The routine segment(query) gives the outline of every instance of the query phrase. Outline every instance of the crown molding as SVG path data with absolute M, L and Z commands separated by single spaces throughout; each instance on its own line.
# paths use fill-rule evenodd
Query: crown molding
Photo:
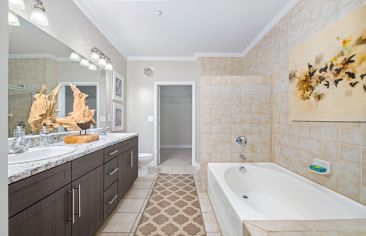
M 196 53 L 194 57 L 197 59 L 197 58 L 212 57 L 243 57 L 242 53 Z
M 285 17 L 300 1 L 301 0 L 289 0 L 271 20 L 260 32 L 254 39 L 245 49 L 242 53 L 242 56 L 245 57 L 249 52 L 252 49 L 269 33 L 271 29 Z
M 197 59 L 194 57 L 151 57 L 135 56 L 131 56 L 126 59 L 129 61 L 194 61 Z

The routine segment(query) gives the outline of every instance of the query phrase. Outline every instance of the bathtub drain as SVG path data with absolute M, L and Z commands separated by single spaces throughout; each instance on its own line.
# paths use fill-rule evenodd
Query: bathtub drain
M 248 196 L 245 194 L 241 196 L 245 199 L 248 199 Z

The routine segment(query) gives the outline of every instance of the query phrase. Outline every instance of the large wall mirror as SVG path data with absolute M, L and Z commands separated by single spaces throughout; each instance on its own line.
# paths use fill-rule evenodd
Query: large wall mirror
M 63 117 L 72 111 L 73 94 L 70 88 L 70 83 L 76 84 L 80 91 L 89 95 L 87 99 L 88 105 L 91 109 L 96 109 L 95 115 L 96 127 L 105 127 L 107 123 L 106 107 L 107 103 L 106 98 L 106 72 L 103 70 L 91 70 L 87 67 L 80 65 L 80 62 L 70 60 L 70 54 L 75 51 L 26 20 L 18 16 L 20 22 L 20 26 L 9 26 L 9 86 L 8 90 L 9 94 L 8 113 L 8 137 L 12 137 L 14 129 L 18 126 L 23 126 L 27 134 L 31 134 L 31 130 L 28 122 L 28 117 L 35 94 L 39 92 L 42 84 L 46 85 L 49 92 L 59 84 L 62 85 L 58 98 L 58 116 Z M 59 129 L 54 131 L 63 131 Z

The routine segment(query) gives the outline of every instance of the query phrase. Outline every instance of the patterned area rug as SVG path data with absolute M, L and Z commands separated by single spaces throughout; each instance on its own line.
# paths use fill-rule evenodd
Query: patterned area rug
M 205 229 L 197 192 L 193 176 L 189 174 L 164 174 L 160 173 L 158 176 L 138 226 L 134 235 L 136 236 L 202 236 L 206 235 Z

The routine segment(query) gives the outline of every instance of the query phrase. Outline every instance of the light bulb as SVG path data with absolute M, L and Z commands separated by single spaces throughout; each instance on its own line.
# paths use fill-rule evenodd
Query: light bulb
M 98 52 L 94 50 L 92 50 L 90 58 L 93 60 L 98 61 L 100 58 L 100 56 Z
M 113 67 L 110 61 L 108 61 L 105 67 L 105 70 L 110 71 L 114 70 L 113 69 Z
M 20 26 L 20 23 L 18 18 L 15 14 L 10 11 L 8 11 L 8 24 L 12 26 Z
M 86 66 L 87 68 L 90 64 L 90 62 L 84 58 L 82 60 L 81 58 L 80 65 L 82 66 Z
M 81 60 L 80 56 L 76 53 L 75 52 L 71 52 L 70 56 L 69 57 L 70 60 L 75 61 L 80 61 Z
M 97 68 L 95 64 L 91 63 L 90 64 L 88 68 L 88 69 L 93 71 L 97 70 Z
M 23 10 L 25 7 L 24 1 L 22 0 L 9 0 L 9 4 L 10 6 L 20 10 Z
M 98 62 L 99 65 L 101 66 L 105 66 L 107 62 L 106 61 L 105 57 L 101 56 Z
M 31 13 L 30 17 L 31 21 L 37 24 L 44 26 L 48 26 L 49 24 L 47 15 L 45 13 L 45 7 L 44 9 L 43 4 L 40 0 L 36 0 L 36 5 L 35 3 L 34 8 Z

